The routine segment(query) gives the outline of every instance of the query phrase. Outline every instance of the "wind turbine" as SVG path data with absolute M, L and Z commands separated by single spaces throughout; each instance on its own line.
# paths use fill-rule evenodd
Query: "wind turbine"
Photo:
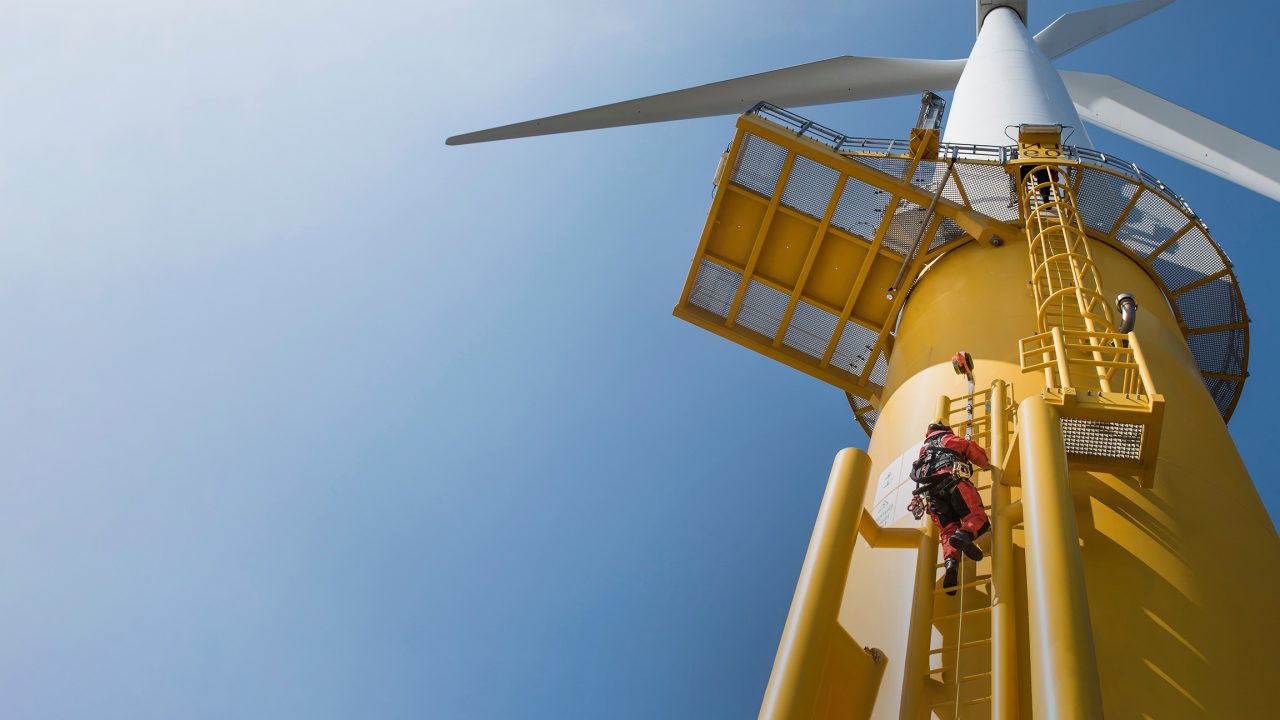
M 1255 681 L 1280 638 L 1280 541 L 1225 427 L 1248 375 L 1248 316 L 1231 264 L 1187 202 L 1150 174 L 1091 146 L 1082 119 L 1280 201 L 1280 151 L 1112 76 L 1056 70 L 1051 62 L 1172 2 L 1147 0 L 1065 14 L 1034 36 L 1026 29 L 1026 1 L 977 0 L 977 41 L 967 59 L 935 60 L 846 56 L 456 136 L 450 145 L 741 113 L 717 178 L 716 192 L 675 315 L 844 390 L 870 440 L 868 453 L 848 448 L 836 458 L 761 709 L 761 717 L 1125 717 L 1151 716 L 1264 717 L 1272 713 L 1271 689 Z M 938 588 L 937 529 L 908 513 L 911 463 L 929 421 L 943 419 L 987 448 L 993 467 L 977 479 L 993 518 L 989 554 L 950 598 Z M 955 90 L 945 131 L 935 97 L 928 93 L 909 141 L 885 142 L 826 129 L 785 108 Z
M 763 99 L 780 106 L 791 108 L 918 94 L 927 91 L 957 90 L 945 140 L 998 145 L 1008 142 L 999 119 L 974 109 L 962 116 L 959 109 L 1003 97 L 998 110 L 1014 116 L 1030 108 L 1013 97 L 1021 82 L 1052 88 L 1058 75 L 1075 110 L 1053 107 L 1063 120 L 1081 119 L 1280 201 L 1280 151 L 1113 76 L 1052 69 L 1050 62 L 1172 3 L 1174 0 L 1139 0 L 1127 3 L 1065 14 L 1031 38 L 1039 53 L 1013 37 L 1010 27 L 976 46 L 968 59 L 939 60 L 845 56 L 453 136 L 445 143 L 456 145 L 741 113 Z M 1010 7 L 1025 17 L 1027 2 L 978 2 L 979 28 L 994 7 Z M 1000 69 L 995 53 L 1024 52 L 1018 64 Z M 966 86 L 961 86 L 962 76 L 971 65 Z M 1060 93 L 1052 99 L 1062 104 Z

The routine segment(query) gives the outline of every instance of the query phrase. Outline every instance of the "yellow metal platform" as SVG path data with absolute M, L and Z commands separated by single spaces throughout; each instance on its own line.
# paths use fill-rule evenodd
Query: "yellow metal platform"
M 852 156 L 756 115 L 745 115 L 738 122 L 738 131 L 723 165 L 712 208 L 675 315 L 832 384 L 874 405 L 882 384 L 895 321 L 910 286 L 923 267 L 958 242 L 977 237 L 986 243 L 1020 237 L 1020 229 L 976 212 L 965 203 L 963 190 L 950 165 L 924 158 L 938 143 L 917 142 L 917 152 L 901 157 Z
M 870 434 L 876 420 L 898 317 L 910 287 L 934 260 L 970 241 L 986 245 L 1023 240 L 1023 222 L 1011 163 L 1018 159 L 1017 148 L 943 145 L 927 131 L 914 130 L 911 141 L 846 137 L 780 108 L 762 104 L 738 120 L 735 137 L 720 165 L 715 197 L 674 315 L 847 391 L 858 422 Z M 1221 416 L 1230 418 L 1247 378 L 1248 317 L 1230 262 L 1186 203 L 1157 179 L 1118 158 L 1086 149 L 1063 146 L 1061 159 L 1088 238 L 1120 251 L 1142 267 L 1159 288 L 1176 319 Z

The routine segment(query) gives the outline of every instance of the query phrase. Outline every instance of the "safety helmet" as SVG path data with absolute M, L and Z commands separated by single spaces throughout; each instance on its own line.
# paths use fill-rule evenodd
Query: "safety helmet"
M 953 428 L 940 421 L 933 421 L 928 427 L 928 432 L 931 433 L 941 431 L 951 432 Z

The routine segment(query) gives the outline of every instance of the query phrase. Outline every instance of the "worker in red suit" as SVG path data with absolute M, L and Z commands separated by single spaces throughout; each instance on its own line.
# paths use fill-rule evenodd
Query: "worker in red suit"
M 983 551 L 974 544 L 977 538 L 991 527 L 980 496 L 970 479 L 975 465 L 983 470 L 989 467 L 988 457 L 981 446 L 954 434 L 950 427 L 940 422 L 929 424 L 924 446 L 913 465 L 911 477 L 919 486 L 913 493 L 924 500 L 924 506 L 939 529 L 945 568 L 943 584 L 949 595 L 954 595 L 957 576 L 961 551 L 975 561 L 983 559 Z

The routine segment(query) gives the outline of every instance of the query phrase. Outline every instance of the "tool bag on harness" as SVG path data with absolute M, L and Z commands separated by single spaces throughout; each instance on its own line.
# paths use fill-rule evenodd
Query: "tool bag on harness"
M 910 477 L 918 486 L 912 493 L 914 497 L 908 508 L 918 520 L 922 517 L 927 508 L 925 504 L 933 502 L 934 496 L 940 496 L 953 489 L 959 482 L 968 480 L 972 475 L 972 464 L 961 454 L 941 444 L 942 434 L 927 439 L 918 457 L 913 463 Z

